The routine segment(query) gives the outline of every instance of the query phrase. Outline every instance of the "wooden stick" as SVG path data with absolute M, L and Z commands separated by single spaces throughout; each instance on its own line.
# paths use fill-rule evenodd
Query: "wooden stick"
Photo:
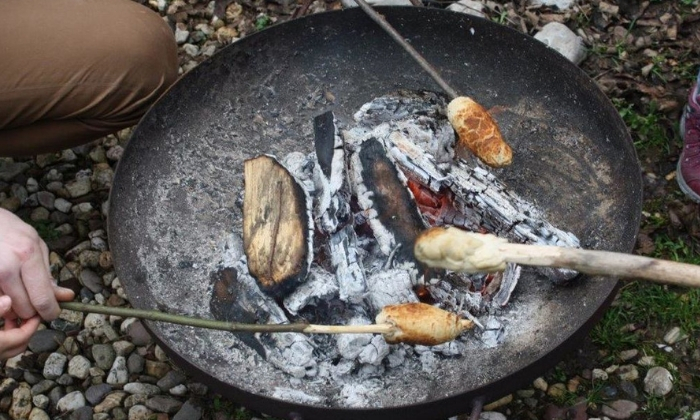
M 422 233 L 417 240 L 414 250 L 417 259 L 430 266 L 465 272 L 485 272 L 502 271 L 508 262 L 524 265 L 541 266 L 572 269 L 586 274 L 601 275 L 648 280 L 659 283 L 690 287 L 700 287 L 700 266 L 622 253 L 559 247 L 508 243 L 505 239 L 493 235 L 468 232 L 452 227 L 446 228 L 439 227 L 429 229 Z
M 687 287 L 700 287 L 700 266 L 623 253 L 567 248 L 552 246 L 541 246 L 509 243 L 498 246 L 506 261 L 524 265 L 543 266 L 573 269 L 580 272 L 593 275 L 605 275 L 618 277 L 642 279 L 664 284 L 669 284 Z
M 252 333 L 261 332 L 265 333 L 292 332 L 327 334 L 353 334 L 366 333 L 385 334 L 393 332 L 397 329 L 394 325 L 388 324 L 353 325 L 343 326 L 306 324 L 302 323 L 278 324 L 252 324 L 220 321 L 166 313 L 154 310 L 143 310 L 139 309 L 85 304 L 77 302 L 59 302 L 61 308 L 75 311 L 137 318 L 155 321 L 159 321 L 177 324 L 239 333 L 243 332 Z

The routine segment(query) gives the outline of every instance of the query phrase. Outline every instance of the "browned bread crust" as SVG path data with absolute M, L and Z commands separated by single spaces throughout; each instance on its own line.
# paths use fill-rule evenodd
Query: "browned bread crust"
M 457 97 L 448 104 L 447 111 L 448 119 L 457 133 L 458 137 L 456 149 L 466 148 L 486 164 L 493 167 L 501 167 L 509 165 L 512 161 L 512 149 L 503 139 L 497 124 L 485 108 L 470 98 L 466 97 Z

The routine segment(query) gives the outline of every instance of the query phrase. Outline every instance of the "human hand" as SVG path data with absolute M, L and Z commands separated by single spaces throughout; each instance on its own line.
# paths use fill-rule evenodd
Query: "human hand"
M 4 318 L 4 327 L 0 334 L 0 360 L 4 360 L 19 354 L 25 350 L 31 337 L 38 327 L 40 322 L 40 317 L 36 316 L 22 320 L 21 325 L 11 309 L 12 301 L 8 295 L 0 296 L 0 317 Z
M 57 300 L 72 300 L 74 293 L 69 289 L 56 286 L 51 276 L 49 265 L 49 250 L 34 228 L 25 223 L 11 212 L 0 208 L 0 296 L 5 295 L 10 298 L 10 308 L 13 315 L 23 320 L 29 320 L 37 315 L 46 320 L 53 320 L 61 313 Z M 7 303 L 6 298 L 2 301 Z

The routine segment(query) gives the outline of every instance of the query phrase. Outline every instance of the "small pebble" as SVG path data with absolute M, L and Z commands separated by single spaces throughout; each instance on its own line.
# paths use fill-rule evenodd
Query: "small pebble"
M 597 380 L 606 381 L 608 378 L 608 373 L 605 371 L 601 369 L 593 369 L 592 374 L 592 378 L 593 380 Z
M 560 397 L 566 394 L 566 385 L 562 383 L 555 383 L 548 388 L 547 393 L 550 396 L 556 398 Z
M 638 355 L 639 351 L 636 349 L 632 349 L 628 350 L 625 350 L 620 352 L 619 356 L 620 360 L 625 361 L 632 359 Z
M 110 370 L 107 378 L 106 383 L 113 385 L 123 384 L 127 383 L 129 374 L 126 365 L 126 359 L 122 356 L 117 356 Z
M 673 388 L 673 377 L 668 369 L 661 367 L 652 367 L 647 373 L 644 379 L 644 391 L 655 396 L 666 396 Z
M 67 412 L 75 410 L 82 407 L 86 405 L 85 396 L 79 391 L 74 391 L 68 394 L 67 394 L 60 399 L 57 404 L 57 408 L 59 412 Z
M 602 406 L 602 412 L 604 415 L 613 419 L 626 419 L 631 417 L 638 408 L 637 404 L 631 401 L 627 400 L 617 400 Z
M 680 341 L 688 338 L 688 336 L 682 332 L 679 327 L 674 327 L 664 335 L 663 340 L 666 344 L 672 345 Z
M 629 365 L 625 365 L 621 366 L 618 370 L 618 375 L 621 380 L 628 381 L 633 381 L 639 378 L 639 373 L 636 366 L 631 364 Z
M 547 391 L 549 385 L 548 384 L 542 377 L 538 377 L 538 378 L 534 380 L 533 385 L 534 388 L 542 391 L 545 392 Z

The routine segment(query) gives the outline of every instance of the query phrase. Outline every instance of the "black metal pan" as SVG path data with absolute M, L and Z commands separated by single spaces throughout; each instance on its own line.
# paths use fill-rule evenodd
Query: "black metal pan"
M 112 192 L 109 219 L 110 241 L 118 274 L 134 306 L 211 318 L 212 273 L 226 263 L 226 247 L 240 239 L 242 160 L 263 153 L 273 154 L 292 149 L 307 153 L 313 148 L 313 117 L 331 109 L 346 124 L 361 104 L 398 89 L 439 90 L 432 80 L 359 9 L 314 15 L 272 27 L 234 43 L 183 77 L 142 120 L 121 160 Z M 485 20 L 437 9 L 392 7 L 378 9 L 441 73 L 451 86 L 490 108 L 514 150 L 514 164 L 494 172 L 513 189 L 545 210 L 554 224 L 577 234 L 587 248 L 631 252 L 641 213 L 641 183 L 639 166 L 627 130 L 610 102 L 583 72 L 547 47 L 527 36 Z M 440 375 L 426 379 L 419 372 L 399 378 L 385 378 L 383 395 L 366 408 L 348 408 L 329 403 L 292 401 L 272 396 L 272 388 L 279 385 L 307 391 L 321 385 L 292 380 L 236 347 L 225 333 L 159 323 L 147 323 L 149 330 L 177 363 L 218 392 L 256 410 L 285 418 L 438 419 L 466 411 L 477 398 L 488 400 L 510 393 L 550 368 L 588 332 L 611 301 L 616 287 L 614 279 L 584 278 L 569 287 L 554 287 L 546 282 L 521 280 L 513 298 L 530 304 L 512 320 L 510 337 L 500 346 L 444 362 Z

